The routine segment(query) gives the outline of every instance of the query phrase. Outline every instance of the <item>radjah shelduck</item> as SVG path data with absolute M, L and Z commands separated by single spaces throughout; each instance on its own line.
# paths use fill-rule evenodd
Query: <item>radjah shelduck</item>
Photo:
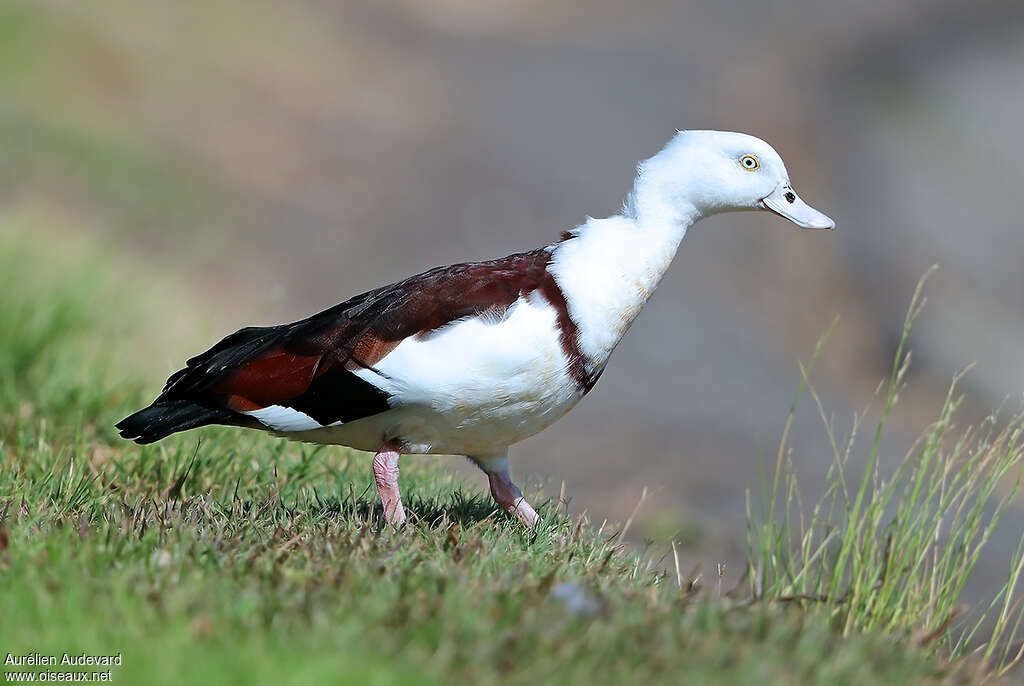
M 397 524 L 406 520 L 398 483 L 400 454 L 464 454 L 487 474 L 493 500 L 529 528 L 539 519 L 509 475 L 508 447 L 548 427 L 575 406 L 599 379 L 610 356 L 665 274 L 689 226 L 706 216 L 729 211 L 768 210 L 808 229 L 833 229 L 834 221 L 804 203 L 794 191 L 782 159 L 768 143 L 746 134 L 711 131 L 682 131 L 654 156 L 639 164 L 635 183 L 619 215 L 587 221 L 547 246 L 494 260 L 442 266 L 357 296 L 303 320 L 277 326 L 245 328 L 230 335 L 171 375 L 156 401 L 117 424 L 122 436 L 144 444 L 203 425 L 222 424 L 259 429 L 294 440 L 346 446 L 375 453 L 371 464 L 387 521 Z

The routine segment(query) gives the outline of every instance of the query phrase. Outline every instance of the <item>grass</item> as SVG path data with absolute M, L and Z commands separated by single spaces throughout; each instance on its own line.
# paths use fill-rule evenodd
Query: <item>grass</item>
M 786 438 L 796 405 L 792 407 L 779 448 L 771 486 L 763 490 L 760 516 L 754 517 L 748 505 L 748 528 L 751 552 L 749 573 L 755 598 L 774 598 L 819 606 L 843 634 L 879 631 L 918 641 L 948 658 L 956 659 L 970 652 L 979 657 L 979 672 L 1005 674 L 1018 662 L 1024 649 L 1016 641 L 1022 616 L 1016 595 L 1024 568 L 1024 537 L 1013 555 L 1006 582 L 993 595 L 989 606 L 970 612 L 959 602 L 965 583 L 999 521 L 1016 496 L 1020 478 L 1001 494 L 1000 486 L 1019 473 L 1024 451 L 1024 413 L 1002 422 L 992 415 L 983 425 L 956 432 L 953 424 L 959 402 L 954 378 L 937 419 L 922 435 L 891 474 L 882 474 L 879 465 L 881 445 L 886 423 L 900 392 L 909 363 L 907 343 L 911 327 L 923 306 L 923 278 L 914 293 L 885 391 L 883 408 L 861 475 L 849 474 L 848 464 L 862 418 L 856 417 L 848 438 L 841 441 L 810 381 L 807 368 L 797 401 L 806 388 L 817 405 L 834 453 L 825 490 L 810 511 L 805 511 L 796 474 L 787 458 Z M 824 338 L 815 352 L 811 367 L 821 350 Z
M 544 522 L 535 534 L 522 531 L 476 487 L 461 483 L 433 459 L 410 459 L 403 466 L 403 487 L 413 522 L 397 532 L 383 525 L 364 453 L 283 443 L 252 432 L 210 429 L 142 448 L 116 439 L 109 426 L 144 399 L 132 357 L 110 339 L 128 319 L 141 330 L 160 326 L 146 306 L 153 294 L 139 293 L 133 309 L 119 291 L 109 263 L 80 256 L 54 267 L 54 256 L 0 231 L 0 264 L 11 285 L 0 306 L 0 527 L 0 654 L 122 653 L 123 665 L 112 670 L 120 683 L 312 683 L 623 683 L 810 684 L 935 683 L 977 676 L 959 657 L 975 633 L 957 644 L 947 619 L 987 527 L 985 512 L 1016 443 L 998 436 L 947 455 L 942 432 L 901 469 L 902 477 L 882 481 L 870 468 L 853 496 L 846 491 L 845 461 L 837 457 L 832 488 L 804 529 L 784 516 L 795 492 L 781 459 L 776 480 L 786 501 L 778 507 L 766 488 L 770 510 L 751 522 L 754 597 L 701 592 L 682 575 L 620 543 L 617 529 L 598 529 L 550 501 L 539 508 Z M 980 642 L 991 659 L 985 669 L 998 667 L 1001 648 Z M 994 606 L 1011 617 L 1008 592 Z M 822 599 L 779 602 L 789 596 L 814 594 Z M 945 535 L 935 536 L 936 519 L 946 523 Z M 898 539 L 908 559 L 892 552 Z M 894 511 L 899 525 L 884 524 Z

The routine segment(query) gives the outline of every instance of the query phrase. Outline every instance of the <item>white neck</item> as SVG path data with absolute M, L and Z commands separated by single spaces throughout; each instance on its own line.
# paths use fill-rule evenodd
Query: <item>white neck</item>
M 691 203 L 671 196 L 664 191 L 664 185 L 659 174 L 654 174 L 648 170 L 642 165 L 633 189 L 623 205 L 621 216 L 631 220 L 639 227 L 661 230 L 675 230 L 685 233 L 686 229 L 702 217 L 700 211 Z
M 600 219 L 591 219 L 572 232 L 575 237 L 556 245 L 550 269 L 566 297 L 570 315 L 578 327 L 580 349 L 595 370 L 602 367 L 658 285 L 676 253 L 688 227 L 701 216 L 689 203 L 670 202 L 660 194 L 655 184 L 648 184 L 642 171 L 621 215 Z

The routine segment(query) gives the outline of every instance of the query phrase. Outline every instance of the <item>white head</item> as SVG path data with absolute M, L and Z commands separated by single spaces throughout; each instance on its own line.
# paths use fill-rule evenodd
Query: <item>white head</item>
M 804 203 L 793 190 L 783 160 L 772 147 L 758 138 L 740 133 L 712 131 L 681 131 L 657 154 L 639 165 L 636 184 L 626 206 L 626 213 L 642 222 L 664 220 L 687 223 L 715 213 L 748 210 L 770 210 L 804 228 L 831 229 L 836 225 L 830 218 Z

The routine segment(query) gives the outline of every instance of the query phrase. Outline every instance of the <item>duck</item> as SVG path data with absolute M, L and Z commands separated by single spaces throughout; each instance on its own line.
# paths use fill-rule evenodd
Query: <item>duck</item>
M 407 521 L 399 485 L 401 455 L 438 454 L 465 456 L 485 473 L 494 502 L 528 529 L 540 519 L 509 474 L 509 447 L 549 426 L 575 407 L 596 385 L 614 351 L 668 269 L 688 229 L 699 220 L 722 212 L 769 211 L 804 229 L 834 229 L 834 222 L 797 196 L 782 158 L 766 141 L 743 133 L 703 130 L 678 131 L 660 152 L 638 164 L 634 185 L 616 216 L 588 219 L 546 246 L 492 260 L 444 265 L 367 292 L 304 319 L 281 325 L 246 327 L 227 336 L 171 375 L 154 402 L 115 424 L 122 437 L 146 445 L 178 432 L 214 424 L 251 428 L 296 441 L 343 446 L 373 454 L 371 465 L 386 523 L 399 525 Z

